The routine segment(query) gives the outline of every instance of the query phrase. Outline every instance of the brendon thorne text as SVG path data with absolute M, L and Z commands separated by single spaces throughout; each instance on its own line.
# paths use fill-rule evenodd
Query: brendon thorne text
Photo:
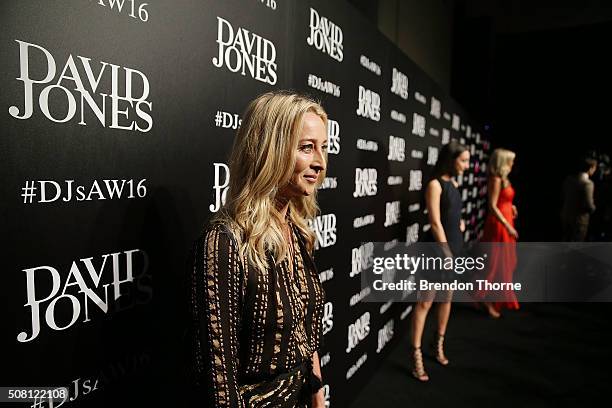
M 446 290 L 455 291 L 472 291 L 476 290 L 483 291 L 497 291 L 510 290 L 521 291 L 521 283 L 501 282 L 491 282 L 487 280 L 476 280 L 473 282 L 461 282 L 456 280 L 448 282 L 432 282 L 422 279 L 416 281 L 405 279 L 398 282 L 386 282 L 381 279 L 373 281 L 373 288 L 377 291 L 413 291 L 417 290 L 424 291 L 431 290 L 442 291 Z

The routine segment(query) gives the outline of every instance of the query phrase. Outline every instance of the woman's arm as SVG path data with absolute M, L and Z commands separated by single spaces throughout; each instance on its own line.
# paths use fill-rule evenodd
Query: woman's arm
M 242 284 L 238 252 L 229 234 L 217 226 L 208 232 L 205 237 L 195 244 L 192 278 L 192 297 L 191 301 L 195 374 L 199 392 L 206 396 L 209 404 L 214 407 L 245 407 L 239 391 L 237 382 L 239 367 L 239 346 L 238 337 L 241 315 Z
M 497 204 L 501 190 L 501 185 L 502 181 L 500 177 L 493 176 L 495 177 L 489 177 L 488 186 L 488 203 L 489 201 L 488 209 L 504 226 L 508 231 L 514 238 L 518 238 L 518 234 L 509 222 L 505 218 L 497 206 Z
M 428 183 L 425 195 L 426 204 L 428 212 L 428 217 L 433 237 L 438 243 L 447 243 L 447 238 L 441 222 L 440 207 L 440 200 L 442 189 L 439 181 L 434 179 Z M 441 247 L 447 256 L 452 257 L 450 250 L 446 244 Z
M 323 388 L 320 388 L 317 393 L 313 394 L 312 399 L 312 408 L 325 408 L 325 400 Z M 318 378 L 322 380 L 322 377 L 318 352 L 315 351 L 312 357 L 313 372 Z
M 433 180 L 428 183 L 425 194 L 426 204 L 428 212 L 428 218 L 434 239 L 438 242 L 447 242 L 446 236 L 441 222 L 440 209 L 440 199 L 442 190 L 439 181 Z

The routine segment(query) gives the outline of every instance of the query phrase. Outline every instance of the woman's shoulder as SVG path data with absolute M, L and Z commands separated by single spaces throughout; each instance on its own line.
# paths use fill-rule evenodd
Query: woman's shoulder
M 228 223 L 212 221 L 205 225 L 194 244 L 194 249 L 196 254 L 205 254 L 217 256 L 223 254 L 224 257 L 231 253 L 235 254 L 239 254 L 239 245 L 232 228 Z M 236 263 L 241 265 L 241 260 L 239 256 L 235 258 L 239 261 Z
M 433 192 L 437 192 L 441 193 L 448 192 L 450 186 L 455 187 L 453 188 L 458 189 L 459 185 L 457 183 L 454 179 L 445 180 L 440 177 L 436 178 L 432 178 L 427 184 L 427 189 Z
M 230 227 L 228 223 L 226 222 L 216 220 L 212 220 L 205 224 L 205 225 L 203 230 L 205 235 L 211 234 L 228 233 L 230 232 Z
M 504 189 L 512 186 L 512 185 L 508 177 L 492 176 L 493 177 L 492 182 L 499 185 L 501 189 Z
M 429 180 L 426 186 L 428 189 L 441 190 L 443 187 L 443 181 L 442 183 L 441 179 L 437 178 L 434 177 Z
M 236 239 L 229 223 L 214 220 L 207 223 L 198 237 L 197 241 L 203 244 L 205 243 L 216 242 L 220 245 L 236 246 Z

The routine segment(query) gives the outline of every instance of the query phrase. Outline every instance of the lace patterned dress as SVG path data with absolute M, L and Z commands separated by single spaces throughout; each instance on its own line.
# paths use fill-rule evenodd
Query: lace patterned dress
M 310 407 L 313 389 L 317 389 L 317 380 L 312 371 L 312 354 L 319 349 L 321 341 L 324 292 L 313 261 L 297 228 L 291 226 L 293 243 L 296 250 L 290 265 L 288 258 L 276 266 L 271 259 L 267 271 L 259 272 L 239 256 L 234 238 L 225 226 L 216 224 L 208 228 L 203 236 L 195 243 L 191 287 L 192 336 L 193 362 L 198 390 L 210 405 L 216 407 Z

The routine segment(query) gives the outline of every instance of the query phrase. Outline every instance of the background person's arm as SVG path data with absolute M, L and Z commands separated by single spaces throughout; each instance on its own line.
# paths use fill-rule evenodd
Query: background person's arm
M 590 180 L 585 183 L 584 189 L 585 197 L 585 203 L 586 211 L 590 213 L 591 213 L 595 212 L 596 208 L 594 201 L 594 183 Z

